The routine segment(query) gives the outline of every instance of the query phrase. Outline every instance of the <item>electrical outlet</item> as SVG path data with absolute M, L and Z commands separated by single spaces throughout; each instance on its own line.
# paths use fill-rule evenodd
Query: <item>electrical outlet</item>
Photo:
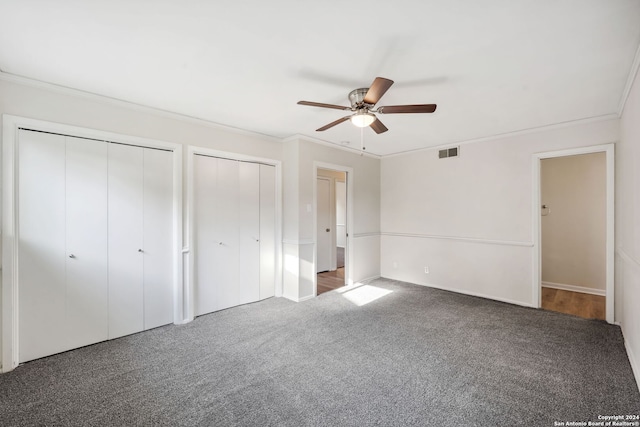
M 393 264 L 393 268 L 396 269 L 398 268 L 398 264 L 397 261 L 394 261 Z
M 424 267 L 424 272 L 425 274 L 429 274 L 429 267 L 427 266 Z

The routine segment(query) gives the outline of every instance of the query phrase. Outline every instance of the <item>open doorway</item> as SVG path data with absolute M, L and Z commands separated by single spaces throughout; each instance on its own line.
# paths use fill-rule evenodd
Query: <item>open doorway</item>
M 316 182 L 316 270 L 317 276 L 316 295 L 331 291 L 345 285 L 345 270 L 347 251 L 347 172 L 318 168 Z
M 541 289 L 541 308 L 582 317 L 605 320 L 606 280 L 606 160 L 604 152 L 541 159 L 541 268 L 542 272 Z
M 534 283 L 534 296 L 541 308 L 588 318 L 602 319 L 612 323 L 614 319 L 613 268 L 613 145 L 607 145 L 534 155 L 534 172 L 538 174 L 534 182 L 537 187 L 535 208 L 534 227 L 537 236 L 536 251 L 537 276 Z

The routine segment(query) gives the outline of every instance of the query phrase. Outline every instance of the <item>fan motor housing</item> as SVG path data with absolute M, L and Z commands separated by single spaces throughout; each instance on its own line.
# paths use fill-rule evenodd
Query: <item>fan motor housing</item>
M 368 104 L 364 104 L 364 99 L 369 89 L 370 88 L 360 88 L 354 90 L 350 92 L 348 97 L 350 102 L 353 109 L 363 108 L 365 106 L 369 106 Z

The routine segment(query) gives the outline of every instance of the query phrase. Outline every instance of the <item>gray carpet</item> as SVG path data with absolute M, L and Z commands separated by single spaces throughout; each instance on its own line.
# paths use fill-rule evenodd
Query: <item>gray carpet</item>
M 74 425 L 327 426 L 516 426 L 553 426 L 555 421 L 596 421 L 598 415 L 640 414 L 640 396 L 625 352 L 620 329 L 606 323 L 520 307 L 383 279 L 370 284 L 393 292 L 359 308 L 335 290 L 302 304 L 276 298 L 196 318 L 191 324 L 161 328 L 30 362 L 0 377 L 0 423 L 4 425 Z

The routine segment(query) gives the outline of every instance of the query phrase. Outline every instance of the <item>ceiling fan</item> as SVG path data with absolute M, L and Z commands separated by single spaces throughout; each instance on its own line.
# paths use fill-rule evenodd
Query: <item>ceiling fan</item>
M 437 104 L 431 104 L 399 105 L 393 106 L 382 106 L 374 108 L 375 105 L 392 85 L 395 81 L 380 77 L 376 77 L 370 88 L 362 88 L 351 91 L 348 96 L 351 106 L 344 106 L 306 101 L 300 101 L 296 104 L 349 111 L 353 112 L 353 114 L 348 115 L 317 129 L 316 131 L 324 131 L 350 119 L 354 125 L 358 127 L 365 127 L 369 126 L 378 134 L 385 132 L 389 129 L 376 117 L 374 113 L 385 114 L 414 113 L 432 113 L 436 110 Z

